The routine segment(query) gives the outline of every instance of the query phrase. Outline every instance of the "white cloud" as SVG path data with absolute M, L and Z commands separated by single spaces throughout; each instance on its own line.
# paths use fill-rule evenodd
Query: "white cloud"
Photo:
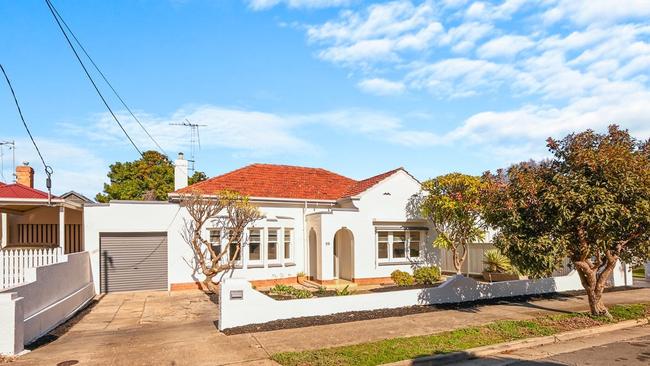
M 480 58 L 486 58 L 513 57 L 522 51 L 530 48 L 534 46 L 534 42 L 525 36 L 506 35 L 491 40 L 483 44 L 477 51 Z
M 543 19 L 548 23 L 555 23 L 563 19 L 568 19 L 579 25 L 587 25 L 596 23 L 605 24 L 609 24 L 617 22 L 638 19 L 646 19 L 650 14 L 650 2 L 646 0 L 628 0 L 612 2 L 611 0 L 555 0 L 553 6 L 546 10 L 543 15 Z
M 249 3 L 250 8 L 257 11 L 269 9 L 283 3 L 290 8 L 323 8 L 344 6 L 349 4 L 351 0 L 250 0 Z
M 469 23 L 464 23 L 456 27 L 449 29 L 447 33 L 440 38 L 440 44 L 445 45 L 450 45 L 453 52 L 464 53 L 474 48 L 477 42 L 483 38 L 489 35 L 493 28 L 491 24 L 476 22 L 467 22 Z
M 97 193 L 101 191 L 106 178 L 108 163 L 92 150 L 77 145 L 72 141 L 55 140 L 50 137 L 34 136 L 47 164 L 53 168 L 52 183 L 52 193 L 56 195 L 72 190 L 77 191 L 91 198 Z M 30 141 L 26 139 L 16 140 L 16 165 L 26 161 L 35 169 L 35 188 L 46 191 L 46 177 L 43 166 L 37 154 Z
M 392 81 L 380 78 L 364 79 L 358 83 L 358 87 L 363 91 L 370 94 L 374 94 L 383 96 L 390 95 L 397 95 L 403 93 L 405 89 L 404 83 Z
M 432 5 L 426 1 L 416 7 L 409 1 L 396 1 L 387 3 L 370 5 L 365 11 L 357 12 L 349 10 L 343 11 L 336 20 L 326 22 L 320 25 L 309 26 L 307 32 L 309 41 L 324 47 L 318 54 L 322 59 L 333 62 L 351 65 L 358 63 L 374 62 L 397 61 L 401 52 L 426 49 L 444 29 L 436 17 L 436 12 Z
M 476 60 L 464 58 L 456 58 L 445 60 L 428 65 L 420 66 L 405 76 L 412 88 L 428 90 L 433 94 L 442 98 L 450 98 L 465 97 L 497 89 L 507 81 L 511 81 L 517 78 L 518 72 L 512 67 L 483 60 Z

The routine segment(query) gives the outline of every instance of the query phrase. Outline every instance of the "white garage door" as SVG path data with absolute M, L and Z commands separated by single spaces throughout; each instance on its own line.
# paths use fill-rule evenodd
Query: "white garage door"
M 145 232 L 147 233 L 100 233 L 100 286 L 102 292 L 134 291 L 141 290 L 167 290 L 168 282 L 167 233 Z

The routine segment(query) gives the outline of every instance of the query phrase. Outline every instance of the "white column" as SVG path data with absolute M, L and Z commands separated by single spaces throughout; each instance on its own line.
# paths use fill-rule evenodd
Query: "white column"
M 1 247 L 5 248 L 8 244 L 9 235 L 9 231 L 8 224 L 9 226 L 8 218 L 8 214 L 6 213 L 2 213 L 1 216 L 2 237 Z
M 17 296 L 17 293 L 4 293 L 0 294 L 0 326 L 2 330 L 0 333 L 0 354 L 15 355 L 21 353 L 24 349 L 24 316 L 22 298 Z
M 61 206 L 59 209 L 59 247 L 63 248 L 65 252 L 65 207 Z

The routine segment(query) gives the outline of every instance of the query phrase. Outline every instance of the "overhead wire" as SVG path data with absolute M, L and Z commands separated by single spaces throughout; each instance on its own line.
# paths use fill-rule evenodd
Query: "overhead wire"
M 19 102 L 7 73 L 1 63 L 0 65 L 0 69 L 2 72 L 10 90 L 21 120 L 23 125 L 27 132 L 31 141 L 34 146 L 37 153 L 44 167 L 44 170 L 47 177 L 46 182 L 46 186 L 48 190 L 48 203 L 51 204 L 51 176 L 53 173 L 52 167 L 47 164 L 27 124 L 22 112 Z
M 95 82 L 82 60 L 59 19 L 53 5 L 49 0 L 45 0 L 47 5 L 59 28 L 63 34 L 67 42 L 87 77 L 114 120 L 118 125 L 131 144 L 140 155 L 144 157 L 142 152 L 135 143 L 115 114 Z
M 98 66 L 74 33 L 65 20 L 49 0 L 46 0 L 52 7 L 56 15 L 61 21 L 64 26 L 84 54 L 104 81 L 109 87 L 121 103 L 150 139 L 163 154 L 169 156 L 166 152 L 149 132 L 145 127 L 113 86 L 105 75 Z

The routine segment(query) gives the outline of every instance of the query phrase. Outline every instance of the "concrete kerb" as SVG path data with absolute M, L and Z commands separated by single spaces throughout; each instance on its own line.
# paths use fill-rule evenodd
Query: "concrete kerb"
M 531 338 L 519 340 L 469 349 L 462 351 L 445 354 L 400 361 L 382 365 L 383 366 L 438 366 L 451 364 L 478 358 L 486 357 L 506 352 L 510 352 L 522 349 L 531 348 L 545 345 L 589 336 L 650 324 L 650 319 L 646 318 L 623 321 L 618 323 L 599 326 L 592 328 L 575 330 L 564 332 L 549 336 Z

